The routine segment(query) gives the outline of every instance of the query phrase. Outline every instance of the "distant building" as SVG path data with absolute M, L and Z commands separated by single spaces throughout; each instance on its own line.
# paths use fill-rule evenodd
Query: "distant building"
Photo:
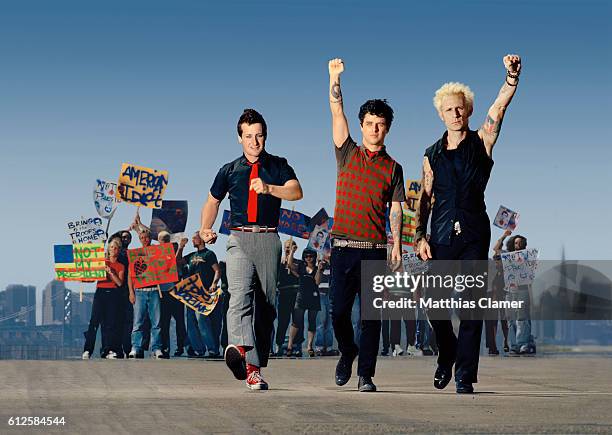
M 6 290 L 0 293 L 0 326 L 6 327 L 11 326 L 36 326 L 36 290 L 34 286 L 29 286 L 17 284 L 12 284 L 7 286 Z
M 46 285 L 43 291 L 42 302 L 42 325 L 64 324 L 65 306 L 66 302 L 70 303 L 70 298 L 66 301 L 67 292 L 71 291 L 66 288 L 64 282 L 55 280 L 53 280 Z M 68 311 L 70 308 L 68 305 Z
M 88 325 L 91 314 L 93 302 L 94 292 L 84 292 L 82 300 L 81 302 L 79 292 L 71 292 L 71 312 L 70 323 L 73 325 Z

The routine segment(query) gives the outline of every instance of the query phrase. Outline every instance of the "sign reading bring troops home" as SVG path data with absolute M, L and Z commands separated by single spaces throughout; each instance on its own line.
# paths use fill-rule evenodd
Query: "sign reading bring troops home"
M 117 193 L 117 198 L 123 201 L 139 206 L 144 206 L 150 208 L 162 208 L 162 198 L 168 183 L 168 172 L 139 166 L 123 162 L 118 182 Z
M 106 239 L 106 233 L 103 227 L 102 218 L 98 217 L 94 217 L 92 218 L 83 218 L 73 221 L 67 223 L 68 232 L 74 245 L 75 244 L 97 242 L 104 242 Z
M 178 281 L 178 277 L 176 261 L 174 249 L 172 243 L 166 243 L 162 244 L 127 250 L 131 275 L 134 283 L 134 288 L 139 288 L 150 287 L 159 284 L 170 283 Z
M 170 290 L 170 294 L 174 297 L 179 300 L 192 309 L 204 315 L 209 315 L 214 309 L 219 299 L 221 292 L 220 288 L 216 291 L 212 293 L 204 287 L 199 274 L 194 274 L 184 279 L 178 283 Z
M 60 281 L 97 281 L 106 279 L 104 247 L 104 243 L 92 243 L 88 244 L 62 245 L 54 245 L 54 258 L 56 279 Z

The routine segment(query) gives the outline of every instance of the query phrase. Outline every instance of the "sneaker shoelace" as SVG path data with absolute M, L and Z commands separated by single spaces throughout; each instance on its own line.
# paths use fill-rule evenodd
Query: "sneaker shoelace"
M 252 371 L 249 375 L 247 381 L 248 383 L 252 384 L 256 384 L 265 383 L 259 371 Z

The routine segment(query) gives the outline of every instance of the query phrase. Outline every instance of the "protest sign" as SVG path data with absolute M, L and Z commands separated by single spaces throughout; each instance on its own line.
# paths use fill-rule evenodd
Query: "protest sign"
M 151 235 L 152 239 L 157 240 L 159 232 L 166 231 L 172 235 L 185 232 L 188 215 L 188 202 L 183 200 L 163 200 L 161 208 L 153 210 L 150 227 Z
M 420 180 L 416 180 L 406 179 L 406 199 L 405 208 L 410 209 L 408 210 L 416 211 L 418 208 L 420 198 L 420 194 L 422 187 Z
M 194 274 L 182 280 L 173 287 L 170 291 L 171 295 L 195 311 L 208 316 L 214 309 L 219 299 L 221 292 L 220 288 L 213 293 L 206 289 L 204 287 L 199 274 Z
M 417 252 L 407 252 L 402 254 L 402 260 L 404 271 L 410 275 L 415 275 L 422 274 L 427 272 L 429 268 L 429 263 L 424 261 L 419 258 Z
M 94 205 L 99 216 L 103 218 L 110 219 L 115 211 L 117 204 L 117 199 L 116 195 L 117 187 L 117 183 L 108 182 L 98 179 L 97 178 L 93 193 Z
M 517 225 L 518 225 L 519 213 L 509 209 L 501 205 L 497 213 L 493 223 L 496 226 L 502 229 L 507 229 L 513 231 L 515 230 Z
M 104 247 L 104 243 L 89 243 L 85 244 L 65 245 L 54 245 L 54 258 L 56 279 L 62 281 L 97 281 L 106 279 Z
M 278 232 L 292 236 L 305 239 L 309 239 L 310 235 L 309 227 L 310 223 L 310 217 L 298 212 L 281 208 L 278 226 Z
M 329 217 L 325 209 L 321 208 L 317 213 L 310 218 L 309 229 L 310 232 L 312 232 L 315 226 L 324 224 L 324 223 L 328 221 Z
M 416 232 L 416 212 L 408 209 L 404 209 L 403 213 L 402 244 L 403 246 L 414 247 Z
M 319 225 L 316 225 L 311 233 L 307 247 L 307 249 L 311 249 L 317 252 L 319 258 L 329 258 L 331 254 L 331 242 L 330 233 L 333 226 L 333 219 L 328 218 L 325 222 Z
M 87 243 L 104 242 L 106 239 L 106 233 L 103 227 L 102 219 L 98 216 L 93 218 L 82 218 L 74 221 L 70 221 L 67 223 L 68 233 L 70 235 L 73 244 Z
M 230 211 L 226 210 L 224 210 L 221 224 L 219 229 L 219 233 L 221 234 L 230 235 L 230 226 L 231 228 L 230 221 Z
M 123 162 L 119 178 L 117 190 L 117 198 L 126 202 L 139 206 L 144 206 L 150 208 L 162 208 L 162 198 L 168 183 L 168 172 L 139 166 Z
M 178 281 L 178 277 L 176 261 L 174 249 L 172 243 L 165 243 L 156 245 L 127 250 L 129 262 L 130 272 L 135 288 L 150 287 L 159 284 L 170 283 Z
M 538 250 L 534 248 L 527 249 L 504 253 L 501 254 L 502 265 L 505 285 L 505 290 L 511 290 L 523 286 L 531 284 L 533 281 L 537 267 L 538 255 Z

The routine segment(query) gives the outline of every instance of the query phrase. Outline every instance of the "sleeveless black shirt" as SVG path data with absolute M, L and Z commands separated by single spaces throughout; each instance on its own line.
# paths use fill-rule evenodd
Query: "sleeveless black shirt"
M 484 144 L 476 131 L 469 130 L 466 137 L 455 150 L 446 150 L 447 131 L 442 138 L 426 150 L 425 155 L 428 159 L 434 174 L 433 188 L 434 200 L 431 222 L 431 243 L 447 246 L 450 245 L 454 222 L 459 222 L 465 241 L 480 241 L 486 238 L 490 238 L 490 222 L 486 212 L 484 194 L 494 162 L 486 153 Z

